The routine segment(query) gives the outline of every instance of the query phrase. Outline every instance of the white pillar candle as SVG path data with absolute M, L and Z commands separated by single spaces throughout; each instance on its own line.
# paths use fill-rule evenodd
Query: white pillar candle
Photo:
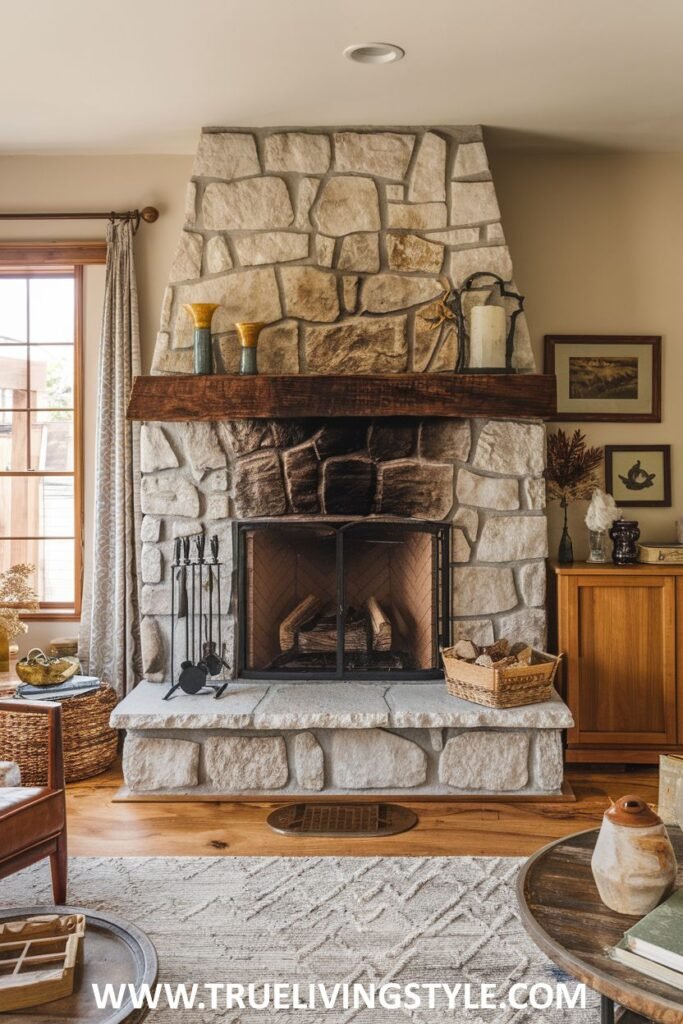
M 472 307 L 470 318 L 470 345 L 469 366 L 476 368 L 504 368 L 506 364 L 506 313 L 503 307 L 492 305 L 478 305 Z

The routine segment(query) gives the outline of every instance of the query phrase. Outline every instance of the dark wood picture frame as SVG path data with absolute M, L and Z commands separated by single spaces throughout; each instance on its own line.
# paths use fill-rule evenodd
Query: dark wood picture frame
M 662 454 L 664 479 L 664 496 L 662 500 L 623 500 L 615 496 L 618 507 L 672 507 L 671 454 L 671 446 L 667 444 L 641 444 L 635 443 L 624 445 L 606 445 L 604 449 L 605 467 L 605 486 L 608 493 L 613 494 L 613 453 L 629 451 L 636 453 L 646 451 L 658 452 Z
M 555 421 L 574 422 L 661 422 L 661 336 L 591 335 L 544 335 L 544 373 L 556 375 L 556 348 L 561 345 L 605 345 L 626 346 L 630 344 L 651 346 L 652 352 L 652 397 L 651 410 L 645 413 L 583 412 L 559 411 L 551 418 Z

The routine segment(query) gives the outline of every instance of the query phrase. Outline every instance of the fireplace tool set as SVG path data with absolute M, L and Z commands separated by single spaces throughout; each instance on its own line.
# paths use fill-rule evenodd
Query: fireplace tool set
M 205 558 L 206 537 L 202 534 L 192 537 L 176 538 L 172 570 L 171 629 L 171 662 L 172 684 L 164 699 L 169 699 L 178 689 L 192 695 L 213 690 L 215 699 L 221 697 L 228 685 L 227 681 L 211 681 L 231 666 L 225 661 L 222 636 L 221 595 L 221 563 L 218 559 L 219 541 L 216 534 L 209 539 L 210 558 Z M 184 656 L 176 679 L 175 667 L 176 649 Z M 195 558 L 190 557 L 193 545 Z

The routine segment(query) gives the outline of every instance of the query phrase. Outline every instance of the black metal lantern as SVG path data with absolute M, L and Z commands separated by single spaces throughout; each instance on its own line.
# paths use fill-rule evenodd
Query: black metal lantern
M 512 365 L 515 331 L 517 318 L 524 308 L 524 296 L 507 288 L 506 283 L 500 276 L 492 272 L 480 271 L 472 274 L 466 279 L 460 289 L 452 288 L 444 300 L 444 304 L 451 312 L 455 321 L 458 338 L 458 354 L 455 369 L 457 373 L 510 373 L 515 372 Z M 470 367 L 470 336 L 463 308 L 463 298 L 468 292 L 476 290 L 475 285 L 480 286 L 487 280 L 492 281 L 499 289 L 501 299 L 514 299 L 518 306 L 507 315 L 508 323 L 505 347 L 505 367 Z

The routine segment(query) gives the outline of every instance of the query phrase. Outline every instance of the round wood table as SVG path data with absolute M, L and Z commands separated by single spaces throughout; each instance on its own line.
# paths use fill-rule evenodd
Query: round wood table
M 595 828 L 555 842 L 545 847 L 528 860 L 519 875 L 517 893 L 522 924 L 539 948 L 562 969 L 601 995 L 601 1024 L 613 1024 L 615 1002 L 630 1012 L 620 1019 L 635 1022 L 644 1019 L 669 1024 L 683 1024 L 683 992 L 628 968 L 610 958 L 608 950 L 620 941 L 624 933 L 639 918 L 615 913 L 602 903 L 592 876 L 590 863 L 598 832 Z M 683 833 L 675 826 L 668 829 L 679 863 L 677 886 L 683 886 Z

